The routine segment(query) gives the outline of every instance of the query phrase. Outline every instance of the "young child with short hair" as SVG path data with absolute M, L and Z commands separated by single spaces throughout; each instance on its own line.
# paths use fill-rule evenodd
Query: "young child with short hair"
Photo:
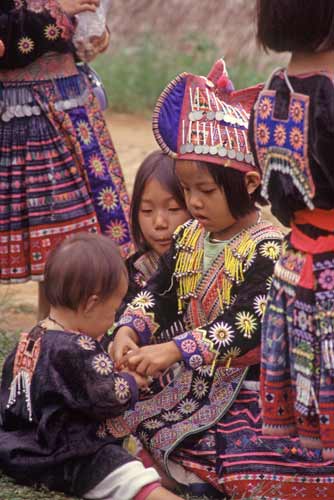
M 89 499 L 140 500 L 177 499 L 178 497 L 161 487 L 159 475 L 152 467 L 147 468 L 123 448 L 121 440 L 105 432 L 105 421 L 120 415 L 137 401 L 138 387 L 146 387 L 146 378 L 131 372 L 116 372 L 112 361 L 97 340 L 113 323 L 115 313 L 127 291 L 127 275 L 125 266 L 114 244 L 106 236 L 81 233 L 68 238 L 51 252 L 47 261 L 45 273 L 46 294 L 51 306 L 50 315 L 27 333 L 22 333 L 18 344 L 4 363 L 1 390 L 0 466 L 3 471 L 24 484 L 41 484 L 51 489 Z

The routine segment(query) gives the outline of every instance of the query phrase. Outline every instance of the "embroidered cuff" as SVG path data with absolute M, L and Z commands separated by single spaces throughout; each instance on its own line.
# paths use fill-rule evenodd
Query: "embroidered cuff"
M 119 373 L 124 380 L 125 385 L 127 383 L 130 390 L 131 397 L 129 401 L 130 407 L 132 409 L 133 409 L 137 401 L 138 401 L 139 391 L 137 384 L 134 377 L 130 374 L 123 372 Z M 117 384 L 115 384 L 116 386 L 116 394 L 117 396 L 117 391 L 121 390 L 117 388 Z M 120 381 L 121 379 L 119 376 L 118 380 Z
M 125 311 L 123 315 L 118 322 L 119 327 L 123 326 L 127 326 L 131 328 L 135 331 L 139 338 L 140 346 L 146 345 L 150 344 L 152 337 L 159 328 L 159 324 L 154 321 L 154 312 L 147 312 L 143 306 L 136 307 L 129 305 Z
M 183 334 L 178 336 L 173 339 L 182 354 L 185 364 L 192 369 L 195 369 L 203 365 L 207 365 L 212 363 L 215 357 L 214 353 L 210 352 L 207 346 L 201 341 L 202 335 L 200 330 L 195 330 L 193 331 L 189 331 Z

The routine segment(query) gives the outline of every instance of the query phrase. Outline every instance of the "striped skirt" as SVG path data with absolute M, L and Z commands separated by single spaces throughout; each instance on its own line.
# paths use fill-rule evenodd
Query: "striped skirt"
M 133 250 L 128 225 L 129 201 L 118 159 L 103 116 L 86 76 L 76 69 L 71 55 L 55 55 L 33 64 L 33 68 L 0 74 L 0 166 L 0 282 L 5 283 L 23 282 L 29 279 L 42 280 L 46 256 L 54 246 L 68 235 L 80 231 L 103 232 L 110 236 L 118 245 L 124 258 Z M 32 77 L 37 64 L 41 79 L 43 63 L 45 67 L 44 79 L 37 80 Z
M 312 450 L 302 447 L 298 438 L 283 438 L 262 435 L 262 422 L 258 400 L 258 392 L 242 389 L 232 406 L 218 424 L 200 436 L 189 438 L 170 457 L 202 480 L 214 487 L 228 498 L 257 500 L 264 499 L 286 500 L 291 499 L 302 499 L 309 500 L 313 498 L 333 499 L 334 477 L 334 463 L 322 460 L 320 450 Z

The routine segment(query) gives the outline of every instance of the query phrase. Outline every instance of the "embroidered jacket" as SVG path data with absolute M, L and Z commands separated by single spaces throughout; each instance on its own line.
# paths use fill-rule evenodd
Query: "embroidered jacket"
M 103 430 L 105 418 L 119 416 L 137 401 L 137 387 L 132 376 L 124 373 L 115 373 L 112 362 L 98 342 L 87 336 L 61 331 L 45 331 L 37 325 L 29 334 L 23 333 L 17 347 L 8 357 L 4 365 L 1 389 L 0 468 L 19 481 L 42 483 L 50 488 L 81 496 L 85 492 L 89 490 L 116 468 L 133 460 L 112 436 L 107 436 Z
M 158 271 L 147 287 L 136 296 L 125 310 L 118 324 L 130 326 L 138 335 L 141 345 L 173 339 L 182 353 L 183 360 L 188 367 L 195 369 L 203 365 L 213 365 L 217 362 L 231 363 L 235 366 L 247 366 L 259 363 L 261 322 L 266 302 L 266 297 L 274 265 L 280 254 L 281 234 L 269 222 L 261 221 L 235 236 L 225 247 L 212 264 L 207 272 L 203 272 L 203 242 L 205 231 L 195 219 L 183 225 L 174 236 L 174 244 L 171 252 L 160 260 Z
M 42 55 L 47 52 L 68 52 L 73 49 L 71 41 L 74 30 L 74 25 L 71 20 L 67 15 L 60 7 L 57 0 L 1 0 L 0 11 L 0 38 L 3 42 L 5 46 L 5 54 L 0 60 L 0 69 L 12 69 L 26 66 Z

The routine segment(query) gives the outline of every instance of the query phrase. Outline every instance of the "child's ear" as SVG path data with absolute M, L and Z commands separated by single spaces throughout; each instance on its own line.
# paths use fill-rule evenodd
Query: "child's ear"
M 99 302 L 99 296 L 94 294 L 89 297 L 83 309 L 83 311 L 85 314 L 89 314 Z
M 255 171 L 250 171 L 252 172 L 247 172 L 245 175 L 245 183 L 247 191 L 249 195 L 253 194 L 258 187 L 260 186 L 261 182 L 261 178 L 259 173 Z

